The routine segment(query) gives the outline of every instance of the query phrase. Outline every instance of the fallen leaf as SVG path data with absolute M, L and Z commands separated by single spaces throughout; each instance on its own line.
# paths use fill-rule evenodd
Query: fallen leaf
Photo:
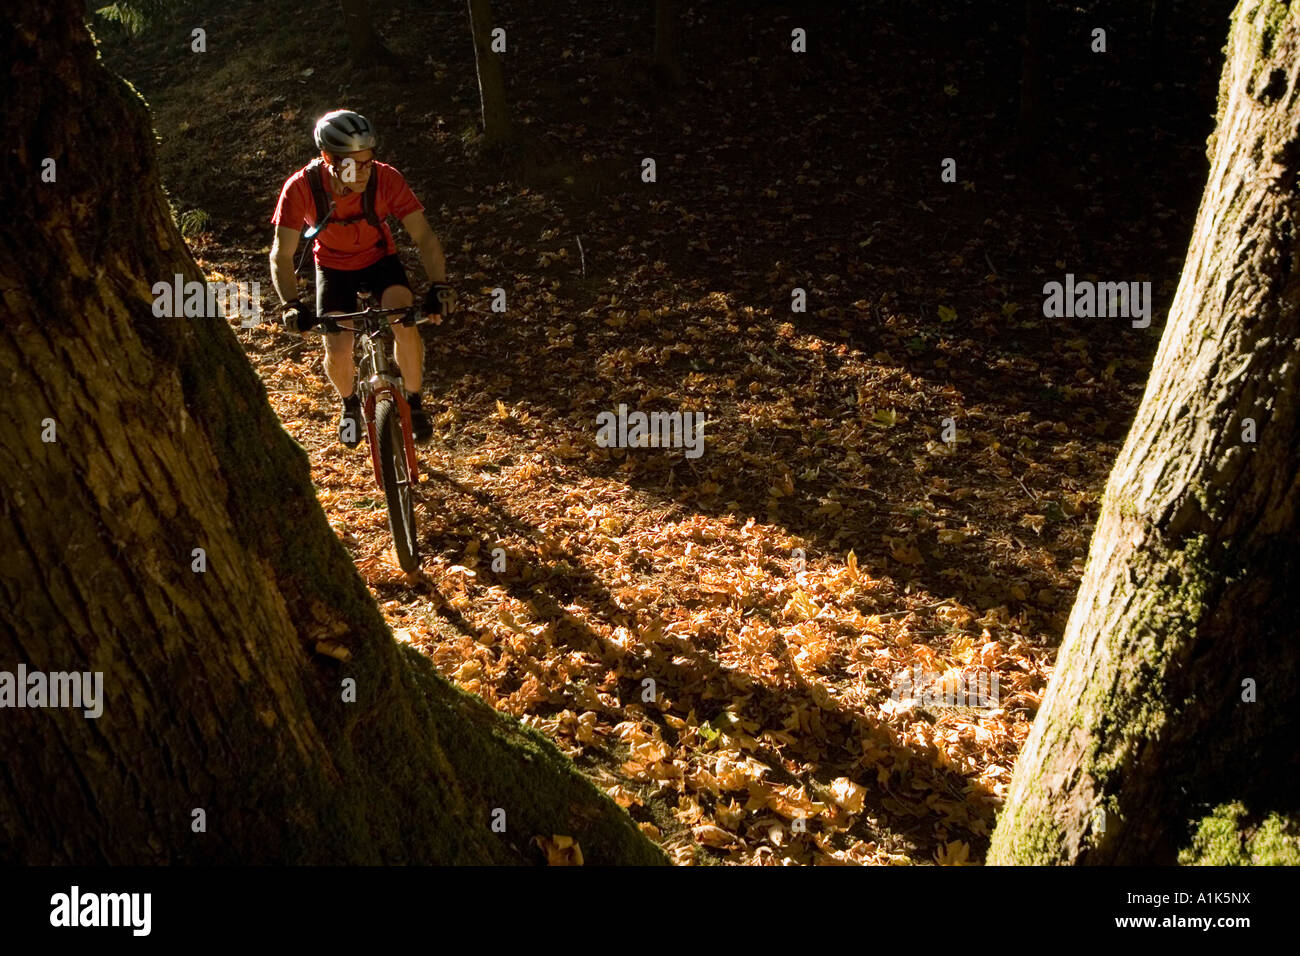
M 736 842 L 736 836 L 717 826 L 710 824 L 704 824 L 692 828 L 692 834 L 697 841 L 705 845 L 717 848 L 731 846 Z
M 857 814 L 863 810 L 865 797 L 865 788 L 842 776 L 833 781 L 830 789 L 832 797 L 836 804 L 851 814 Z
M 315 652 L 329 656 L 341 661 L 347 661 L 351 659 L 351 652 L 345 647 L 333 641 L 317 641 L 315 645 Z
M 555 835 L 549 839 L 540 836 L 534 837 L 533 842 L 541 848 L 546 856 L 548 865 L 555 866 L 582 866 L 584 862 L 582 852 L 577 842 L 573 837 L 564 835 Z

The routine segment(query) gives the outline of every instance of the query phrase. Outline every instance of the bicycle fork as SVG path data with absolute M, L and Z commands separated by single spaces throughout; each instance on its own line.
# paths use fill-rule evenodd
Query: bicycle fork
M 379 443 L 376 436 L 374 410 L 380 395 L 388 394 L 396 405 L 402 420 L 402 435 L 408 468 L 408 480 L 413 483 L 418 479 L 419 471 L 418 461 L 413 442 L 409 405 L 398 389 L 388 384 L 380 384 L 367 394 L 364 406 L 364 416 L 366 423 L 368 441 L 376 483 L 380 491 L 384 490 L 382 465 L 380 457 Z

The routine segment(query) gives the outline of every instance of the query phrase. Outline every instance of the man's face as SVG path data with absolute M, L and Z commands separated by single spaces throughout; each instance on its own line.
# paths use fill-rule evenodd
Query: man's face
M 346 154 L 332 154 L 322 151 L 323 159 L 331 166 L 336 177 L 352 192 L 363 190 L 371 174 L 375 151 L 368 149 Z

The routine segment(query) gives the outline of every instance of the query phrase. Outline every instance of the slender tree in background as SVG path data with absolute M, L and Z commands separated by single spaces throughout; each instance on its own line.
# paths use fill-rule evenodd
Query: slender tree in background
M 347 34 L 350 60 L 355 66 L 373 66 L 390 59 L 394 56 L 386 47 L 374 28 L 366 0 L 340 0 L 340 5 Z
M 1025 156 L 1032 155 L 1038 148 L 1042 122 L 1042 102 L 1045 97 L 1045 87 L 1042 71 L 1043 15 L 1042 0 L 1025 0 L 1025 27 L 1021 38 L 1022 55 L 1017 124 L 1017 140 L 1018 152 Z
M 659 83 L 670 88 L 680 86 L 685 78 L 677 57 L 677 39 L 676 6 L 675 0 L 655 0 L 654 7 L 655 26 L 654 35 L 654 58 L 653 73 Z
M 1168 28 L 1168 19 L 1170 0 L 1150 0 L 1148 22 L 1148 36 L 1145 49 L 1141 53 L 1141 61 L 1147 70 L 1149 86 L 1164 81 L 1168 65 L 1166 35 Z
M 474 43 L 477 74 L 480 93 L 484 140 L 485 145 L 491 147 L 499 146 L 509 141 L 511 136 L 504 86 L 499 57 L 492 49 L 492 36 L 493 26 L 490 0 L 468 0 L 471 31 Z
M 305 454 L 283 430 L 225 318 L 157 318 L 152 283 L 203 279 L 172 221 L 157 175 L 148 107 L 99 63 L 76 0 L 15 0 L 0 47 L 10 78 L 0 89 L 9 138 L 2 160 L 11 223 L 0 235 L 0 368 L 7 394 L 6 426 L 0 431 L 4 494 L 0 518 L 0 671 L 102 672 L 102 715 L 88 718 L 80 708 L 6 709 L 0 724 L 0 862 L 46 864 L 397 862 L 519 862 L 533 858 L 532 838 L 572 835 L 592 862 L 663 862 L 661 853 L 545 739 L 450 686 L 422 656 L 397 645 L 316 500 Z
M 1295 742 L 1300 664 L 1300 301 L 1300 12 L 1277 0 L 1243 0 L 1233 14 L 1208 181 L 1180 282 L 1141 406 L 1109 481 L 1087 564 L 1053 677 L 1020 760 L 993 839 L 990 862 L 1171 864 L 1212 809 L 1238 803 L 1256 823 L 1267 813 L 1286 821 L 1300 806 L 1300 751 Z

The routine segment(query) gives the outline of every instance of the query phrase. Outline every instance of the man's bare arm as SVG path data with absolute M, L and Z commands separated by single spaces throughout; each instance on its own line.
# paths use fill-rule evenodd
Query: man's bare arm
M 297 230 L 277 226 L 270 254 L 271 277 L 275 288 L 281 299 L 286 302 L 298 298 L 297 279 L 294 263 L 294 257 L 299 241 L 299 234 Z
M 423 212 L 415 211 L 400 220 L 408 234 L 418 247 L 422 263 L 431 282 L 446 282 L 446 267 L 444 253 Z

